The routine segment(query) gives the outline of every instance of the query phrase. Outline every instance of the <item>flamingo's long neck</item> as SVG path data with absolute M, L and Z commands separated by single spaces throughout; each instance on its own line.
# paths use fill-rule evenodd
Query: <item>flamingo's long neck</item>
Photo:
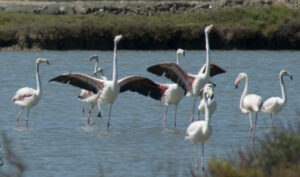
M 37 88 L 38 95 L 40 95 L 42 91 L 42 89 L 39 73 L 39 63 L 36 63 L 36 74 Z
M 205 74 L 204 72 L 205 77 L 209 77 L 210 71 L 210 54 L 209 56 L 210 52 L 209 41 L 208 33 L 205 33 L 206 47 L 206 67 Z
M 286 103 L 287 99 L 286 90 L 285 85 L 283 79 L 283 75 L 280 75 L 279 77 L 280 81 L 281 91 L 282 95 L 283 105 Z
M 115 82 L 116 84 L 117 80 L 117 44 L 115 41 L 114 46 L 114 51 L 113 66 L 113 82 Z
M 248 91 L 248 77 L 245 77 L 245 85 L 244 90 L 241 97 L 240 102 L 240 108 L 243 113 L 248 113 L 248 110 L 244 108 L 243 103 L 243 101 Z
M 208 127 L 210 124 L 210 117 L 208 105 L 207 101 L 206 96 L 202 97 L 204 98 L 205 114 L 205 118 L 206 126 Z

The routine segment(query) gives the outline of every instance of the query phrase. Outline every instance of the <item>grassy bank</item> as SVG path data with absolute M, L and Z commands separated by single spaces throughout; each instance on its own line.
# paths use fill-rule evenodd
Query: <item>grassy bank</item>
M 210 176 L 215 177 L 294 177 L 299 176 L 300 168 L 300 158 L 299 154 L 300 148 L 300 130 L 299 125 L 296 131 L 291 128 L 282 130 L 277 130 L 271 134 L 266 136 L 260 143 L 260 147 L 254 151 L 240 151 L 230 160 L 214 160 L 210 161 L 209 166 L 209 170 Z
M 175 49 L 179 47 L 187 49 L 204 49 L 204 37 L 203 30 L 205 25 L 213 23 L 216 27 L 211 33 L 211 44 L 213 49 L 300 49 L 300 9 L 289 9 L 285 7 L 267 7 L 265 8 L 243 8 L 223 9 L 201 12 L 185 14 L 157 14 L 153 16 L 129 16 L 107 15 L 100 14 L 94 15 L 80 15 L 68 14 L 64 15 L 34 14 L 25 14 L 9 12 L 4 12 L 0 13 L 0 47 L 29 48 L 53 49 L 57 50 L 66 49 L 96 49 L 107 50 L 112 49 L 112 40 L 114 35 L 121 34 L 125 35 L 125 40 L 120 43 L 120 48 L 125 49 Z

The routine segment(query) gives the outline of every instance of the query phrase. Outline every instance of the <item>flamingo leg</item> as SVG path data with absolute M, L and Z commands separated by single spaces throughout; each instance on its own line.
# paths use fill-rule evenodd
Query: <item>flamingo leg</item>
M 166 127 L 166 116 L 168 111 L 168 107 L 170 106 L 166 106 L 166 110 L 163 118 L 163 127 Z
M 16 117 L 16 125 L 18 128 L 19 124 L 19 118 L 24 108 L 22 106 L 19 112 Z
M 30 109 L 28 107 L 26 117 L 25 119 L 27 129 L 28 127 L 28 123 L 29 111 Z
M 91 113 L 90 114 L 92 119 L 92 123 L 90 124 L 94 125 L 95 124 L 95 120 L 92 114 L 93 112 L 94 105 L 91 105 Z
M 202 149 L 201 162 L 201 166 L 203 172 L 204 170 L 204 143 L 202 143 Z
M 92 104 L 89 108 L 89 110 L 87 119 L 87 123 L 90 124 L 90 119 L 92 112 Z
M 257 113 L 256 111 L 255 123 L 254 127 L 252 140 L 253 142 L 253 147 L 254 145 L 255 137 L 255 133 L 257 120 Z
M 252 123 L 251 115 L 251 111 L 249 111 L 249 121 L 250 125 L 248 137 L 247 143 L 247 147 L 248 147 L 249 141 L 250 136 L 253 128 Z
M 191 121 L 192 122 L 193 122 L 193 118 L 195 110 L 196 100 L 197 102 L 197 97 L 195 97 L 194 101 L 192 114 L 190 119 Z
M 273 129 L 273 123 L 272 114 L 270 115 L 272 126 Z
M 84 118 L 84 105 L 82 108 L 82 115 Z
M 175 112 L 174 123 L 174 127 L 176 127 L 176 123 L 177 109 L 177 103 L 175 106 Z
M 197 120 L 200 120 L 200 110 L 198 110 Z
M 198 174 L 199 165 L 198 163 L 198 159 L 197 155 L 198 157 L 197 152 L 197 145 L 196 142 L 194 146 L 195 156 L 195 166 L 196 174 Z
M 107 131 L 109 131 L 110 122 L 111 112 L 113 103 L 112 105 L 111 103 L 109 111 L 109 116 L 107 124 Z
M 97 102 L 98 113 L 97 117 L 102 118 L 100 105 L 100 101 Z

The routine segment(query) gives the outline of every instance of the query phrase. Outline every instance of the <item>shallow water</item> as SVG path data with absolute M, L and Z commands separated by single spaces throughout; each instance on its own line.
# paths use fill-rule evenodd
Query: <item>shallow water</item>
M 0 107 L 1 115 L 0 122 L 1 130 L 6 132 L 8 136 L 12 141 L 12 146 L 15 151 L 26 162 L 27 168 L 24 176 L 29 177 L 52 176 L 63 176 L 67 177 L 82 176 L 92 177 L 101 175 L 108 176 L 165 176 L 175 174 L 182 176 L 186 175 L 190 168 L 194 167 L 194 148 L 192 144 L 184 141 L 184 133 L 189 123 L 193 99 L 189 97 L 184 98 L 178 106 L 177 127 L 173 128 L 174 114 L 174 106 L 169 107 L 167 122 L 167 128 L 162 128 L 162 120 L 165 108 L 161 102 L 130 92 L 126 92 L 119 95 L 113 106 L 110 131 L 106 132 L 106 124 L 109 106 L 105 104 L 101 106 L 103 119 L 96 118 L 96 123 L 93 127 L 87 126 L 85 118 L 82 114 L 82 106 L 89 107 L 78 101 L 77 97 L 80 92 L 79 88 L 54 82 L 48 83 L 48 80 L 60 74 L 71 72 L 80 72 L 90 75 L 94 65 L 89 60 L 89 56 L 96 54 L 100 56 L 100 64 L 108 78 L 111 78 L 112 70 L 112 51 L 63 51 L 13 52 L 5 51 L 0 54 L 0 85 L 1 101 Z M 285 126 L 298 123 L 300 73 L 299 69 L 300 63 L 300 51 L 211 51 L 212 62 L 227 70 L 227 74 L 219 75 L 210 80 L 218 85 L 215 89 L 215 96 L 218 105 L 212 120 L 213 132 L 209 140 L 205 145 L 205 161 L 214 158 L 226 158 L 228 154 L 245 146 L 249 129 L 249 123 L 248 116 L 241 113 L 239 109 L 239 100 L 242 93 L 244 82 L 238 90 L 234 88 L 233 83 L 239 72 L 248 72 L 249 80 L 249 92 L 260 94 L 264 98 L 281 95 L 278 79 L 278 74 L 281 69 L 285 69 L 293 74 L 294 80 L 285 79 L 288 95 L 288 101 L 285 108 L 273 118 L 275 127 Z M 155 76 L 145 71 L 147 67 L 158 63 L 175 61 L 175 51 L 119 51 L 118 60 L 119 78 L 131 75 L 142 75 L 162 83 L 171 83 L 167 79 Z M 39 57 L 48 58 L 51 65 L 42 64 L 40 68 L 43 90 L 43 95 L 38 105 L 31 109 L 29 119 L 29 129 L 24 127 L 25 111 L 20 119 L 20 128 L 15 127 L 15 117 L 19 109 L 11 100 L 17 89 L 27 86 L 36 88 L 34 60 Z M 180 65 L 191 73 L 196 73 L 205 61 L 205 51 L 186 51 L 186 57 L 181 57 Z M 259 113 L 256 136 L 262 139 L 264 132 L 270 131 L 271 123 L 268 115 Z M 1 168 L 7 171 L 8 167 L 7 163 Z

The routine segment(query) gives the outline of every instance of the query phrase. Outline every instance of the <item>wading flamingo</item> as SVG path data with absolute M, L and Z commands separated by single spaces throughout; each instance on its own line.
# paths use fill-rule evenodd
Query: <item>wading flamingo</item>
M 83 89 L 82 88 L 80 95 L 78 97 L 80 101 L 86 103 L 90 104 L 88 119 L 88 123 L 89 121 L 89 117 L 93 109 L 93 108 L 90 107 L 94 107 L 95 103 L 94 105 L 95 102 L 93 98 L 94 97 L 94 93 L 90 91 Z M 95 64 L 93 72 L 95 77 L 98 75 L 96 73 L 102 74 L 101 75 L 102 78 L 103 76 L 103 70 L 102 68 L 98 68 L 99 62 L 99 57 L 97 55 L 93 55 L 90 57 L 90 61 L 95 61 Z M 83 116 L 84 114 L 84 108 L 83 106 L 82 110 Z M 98 109 L 99 113 L 101 111 Z M 101 70 L 99 71 L 97 72 L 97 70 Z M 99 108 L 99 106 L 97 107 Z M 101 115 L 100 113 L 99 115 Z
M 96 94 L 91 91 L 90 91 L 83 89 L 82 89 L 81 93 L 78 97 L 80 101 L 90 104 L 89 113 L 87 119 L 87 123 L 90 124 L 90 118 L 92 118 L 92 124 L 94 124 L 94 117 L 92 115 L 93 109 L 96 104 L 97 104 L 98 110 L 98 115 L 101 119 L 100 104 L 99 95 Z M 101 68 L 97 68 L 94 73 L 94 77 L 97 78 L 97 74 L 99 74 L 103 75 L 103 69 Z
M 122 35 L 117 35 L 114 40 L 114 47 L 113 70 L 113 80 L 103 80 L 99 79 L 86 75 L 78 73 L 63 74 L 50 80 L 51 81 L 55 81 L 63 83 L 68 83 L 74 86 L 94 92 L 100 98 L 101 102 L 105 102 L 110 104 L 108 119 L 107 126 L 107 130 L 109 130 L 112 106 L 119 93 L 124 92 L 128 90 L 139 93 L 143 95 L 148 96 L 157 100 L 161 99 L 166 88 L 159 85 L 147 78 L 139 76 L 130 76 L 117 80 L 117 46 L 118 42 L 122 39 Z
M 27 112 L 25 122 L 26 120 L 26 125 L 28 128 L 28 120 L 29 112 L 30 108 L 36 105 L 39 101 L 41 97 L 42 93 L 42 89 L 39 72 L 39 64 L 42 63 L 47 63 L 49 66 L 49 61 L 46 59 L 45 59 L 40 58 L 36 59 L 36 74 L 37 88 L 36 90 L 28 87 L 20 88 L 13 97 L 12 100 L 14 103 L 22 108 L 20 110 L 16 117 L 16 126 L 19 126 L 18 121 L 19 123 L 19 118 L 24 108 L 27 108 Z
M 252 136 L 253 144 L 254 145 L 255 136 L 255 132 L 257 120 L 257 113 L 260 109 L 262 105 L 263 101 L 262 97 L 258 95 L 254 94 L 247 94 L 248 90 L 248 77 L 246 73 L 240 73 L 236 79 L 234 83 L 235 87 L 238 88 L 238 85 L 240 81 L 245 80 L 245 85 L 244 90 L 240 99 L 240 109 L 242 113 L 247 114 L 248 112 L 249 116 L 249 120 L 250 126 L 247 143 L 247 147 L 248 147 L 250 135 L 251 135 L 253 129 L 251 116 L 251 112 L 255 112 L 255 122 L 253 134 Z
M 208 37 L 209 33 L 213 27 L 213 25 L 208 25 L 210 26 L 205 27 L 206 50 L 206 64 L 201 67 L 200 70 L 197 75 L 193 75 L 187 72 L 181 68 L 178 64 L 174 63 L 165 63 L 154 65 L 146 69 L 150 72 L 155 74 L 161 77 L 164 73 L 164 76 L 170 79 L 174 82 L 177 83 L 184 88 L 188 88 L 188 92 L 187 95 L 195 97 L 193 107 L 193 112 L 191 117 L 191 121 L 193 121 L 193 118 L 195 110 L 195 106 L 197 99 L 200 95 L 200 91 L 203 87 L 209 80 L 209 78 L 215 75 L 225 73 L 226 71 L 214 64 L 210 64 L 210 59 L 209 55 L 210 51 L 209 46 L 209 39 Z M 208 66 L 210 67 L 205 67 Z
M 209 115 L 212 116 L 216 109 L 217 104 L 215 98 L 214 94 L 214 90 L 215 84 L 211 83 L 207 83 L 207 86 L 210 87 L 211 87 L 210 92 L 208 94 L 207 99 L 208 97 L 207 102 L 209 113 Z M 197 120 L 200 120 L 200 113 L 206 114 L 205 113 L 205 109 L 204 100 L 205 102 L 204 98 L 202 98 L 199 104 L 198 109 L 198 113 Z
M 184 97 L 186 92 L 186 88 L 183 88 L 177 84 L 165 84 L 155 83 L 161 86 L 159 87 L 166 89 L 163 91 L 164 95 L 163 95 L 161 100 L 166 106 L 166 110 L 163 119 L 163 126 L 166 127 L 166 118 L 168 110 L 169 105 L 174 104 L 175 106 L 175 110 L 174 125 L 176 128 L 176 120 L 177 108 L 178 104 L 183 97 Z M 176 61 L 179 66 L 179 54 L 183 54 L 181 55 L 185 56 L 185 51 L 182 49 L 178 49 L 176 52 Z
M 209 138 L 212 132 L 212 126 L 210 125 L 210 121 L 211 115 L 210 117 L 208 105 L 207 103 L 208 97 L 212 91 L 213 86 L 212 88 L 209 83 L 204 86 L 203 93 L 203 100 L 205 111 L 205 120 L 201 120 L 193 122 L 189 125 L 186 131 L 185 140 L 189 140 L 193 142 L 194 143 L 195 153 L 195 164 L 197 172 L 198 174 L 198 170 L 199 166 L 198 167 L 197 143 L 201 143 L 202 147 L 201 164 L 202 171 L 204 171 L 204 145 L 205 143 Z
M 279 74 L 279 78 L 281 90 L 282 98 L 278 97 L 271 97 L 264 101 L 264 102 L 261 109 L 262 111 L 267 113 L 270 114 L 272 121 L 272 114 L 276 114 L 280 112 L 283 108 L 285 105 L 287 101 L 287 95 L 285 85 L 283 80 L 283 76 L 289 76 L 291 80 L 293 79 L 292 75 L 288 72 L 285 70 L 281 70 Z M 272 123 L 273 125 L 273 120 Z

